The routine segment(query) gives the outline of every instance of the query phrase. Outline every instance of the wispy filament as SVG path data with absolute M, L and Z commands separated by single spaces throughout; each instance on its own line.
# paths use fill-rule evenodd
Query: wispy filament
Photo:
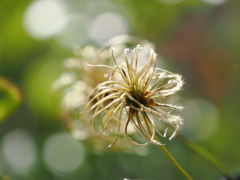
M 112 48 L 112 58 L 115 66 L 101 65 L 90 65 L 102 68 L 108 68 L 110 71 L 108 80 L 96 86 L 87 99 L 87 103 L 83 109 L 80 118 L 81 122 L 90 123 L 97 132 L 103 136 L 108 135 L 116 135 L 116 138 L 110 146 L 116 143 L 120 135 L 125 134 L 125 135 L 129 141 L 136 145 L 146 145 L 150 143 L 161 145 L 155 138 L 156 133 L 164 138 L 171 128 L 172 130 L 169 139 L 172 139 L 178 132 L 182 124 L 182 119 L 178 116 L 172 115 L 172 111 L 176 109 L 181 109 L 183 107 L 162 102 L 164 98 L 169 96 L 180 90 L 183 84 L 181 76 L 156 67 L 156 53 L 152 50 L 150 51 L 150 55 L 144 66 L 140 67 L 139 58 L 139 50 L 142 48 L 138 45 L 131 53 L 127 48 L 122 55 L 116 49 Z M 135 131 L 139 135 L 140 139 L 136 139 L 131 133 Z M 147 140 L 146 142 L 142 142 L 141 138 Z M 129 59 L 129 53 L 131 56 Z

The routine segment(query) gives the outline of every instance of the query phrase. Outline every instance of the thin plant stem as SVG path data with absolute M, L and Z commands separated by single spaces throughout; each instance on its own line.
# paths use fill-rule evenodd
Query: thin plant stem
M 160 148 L 171 161 L 174 165 L 183 175 L 188 180 L 193 180 L 193 179 L 184 169 L 177 161 L 167 149 L 164 145 L 159 145 L 158 147 Z M 155 136 L 155 138 L 157 141 L 161 143 L 159 139 Z
M 178 136 L 179 138 L 186 146 L 197 154 L 204 159 L 215 168 L 221 172 L 223 174 L 229 176 L 231 176 L 231 171 L 222 163 L 215 157 L 211 154 L 204 148 L 197 143 L 183 136 Z

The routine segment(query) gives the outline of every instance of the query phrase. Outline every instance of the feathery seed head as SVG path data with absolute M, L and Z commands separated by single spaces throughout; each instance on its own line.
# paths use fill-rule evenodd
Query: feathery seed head
M 99 69 L 107 69 L 108 75 L 108 80 L 98 84 L 88 97 L 87 103 L 82 110 L 80 120 L 85 125 L 90 124 L 94 130 L 103 136 L 109 136 L 114 135 L 115 139 L 110 146 L 116 143 L 119 138 L 124 134 L 130 142 L 136 145 L 146 145 L 150 143 L 161 144 L 155 138 L 156 133 L 164 138 L 170 129 L 172 129 L 172 131 L 169 139 L 172 139 L 178 132 L 182 124 L 182 119 L 178 116 L 170 114 L 172 111 L 183 107 L 164 103 L 163 104 L 163 99 L 171 95 L 180 90 L 183 84 L 182 78 L 180 75 L 172 73 L 166 70 L 156 67 L 156 54 L 151 48 L 149 58 L 142 67 L 139 63 L 139 53 L 141 46 L 139 45 L 131 51 L 129 49 L 125 49 L 124 53 L 122 54 L 112 47 L 112 57 L 114 64 L 113 66 L 105 65 L 91 65 L 89 66 L 99 67 Z M 133 132 L 137 132 L 142 139 L 146 139 L 146 142 L 137 142 L 132 135 Z

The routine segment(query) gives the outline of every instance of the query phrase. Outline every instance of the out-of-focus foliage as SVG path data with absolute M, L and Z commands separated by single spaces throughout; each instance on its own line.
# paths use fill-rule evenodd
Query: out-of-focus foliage
M 146 1 L 142 0 L 135 0 L 131 1 L 125 0 L 112 0 L 119 4 L 122 9 L 126 12 L 129 18 L 130 23 L 135 32 L 144 37 L 146 37 L 152 41 L 157 42 L 157 39 L 164 38 L 165 34 L 172 30 L 172 27 L 180 22 L 185 13 L 189 11 L 193 13 L 197 13 L 201 9 L 206 8 L 205 4 L 199 1 L 191 0 L 168 0 L 170 1 L 164 0 L 149 0 L 146 4 Z
M 65 71 L 61 68 L 63 60 L 73 56 L 72 49 L 76 46 L 83 46 L 87 44 L 98 46 L 113 36 L 127 33 L 155 43 L 160 66 L 169 70 L 183 75 L 185 82 L 184 88 L 179 97 L 181 104 L 184 104 L 185 108 L 182 114 L 185 122 L 181 133 L 197 141 L 228 166 L 234 172 L 240 172 L 239 116 L 240 98 L 239 92 L 240 88 L 239 80 L 240 74 L 239 62 L 240 56 L 240 20 L 240 1 L 228 0 L 103 0 L 23 0 L 19 1 L 7 0 L 2 0 L 0 7 L 0 75 L 15 85 L 9 87 L 19 87 L 24 95 L 24 100 L 21 106 L 17 109 L 0 124 L 0 173 L 8 176 L 12 179 L 26 180 L 39 179 L 54 179 L 58 180 L 67 179 L 113 179 L 126 178 L 149 179 L 183 179 L 165 156 L 154 146 L 150 146 L 144 149 L 136 148 L 133 153 L 122 153 L 114 152 L 109 149 L 105 151 L 89 151 L 90 145 L 86 142 L 80 142 L 73 139 L 64 131 L 59 114 L 59 110 L 52 98 L 51 84 Z M 222 175 L 189 150 L 176 139 L 164 142 L 169 150 L 190 174 L 196 179 L 217 179 Z M 19 101 L 8 93 L 12 90 L 4 91 L 4 97 L 9 97 L 8 101 L 2 101 L 3 93 L 0 94 L 0 111 L 8 106 L 15 109 Z M 7 87 L 0 83 L 1 89 Z
M 9 180 L 11 179 L 7 176 L 0 174 L 0 180 Z
M 9 114 L 19 106 L 22 100 L 22 92 L 14 85 L 6 79 L 0 76 L 0 121 L 4 120 Z

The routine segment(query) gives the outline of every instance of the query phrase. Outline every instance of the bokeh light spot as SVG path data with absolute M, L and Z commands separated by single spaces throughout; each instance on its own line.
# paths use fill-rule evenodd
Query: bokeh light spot
M 127 23 L 124 18 L 120 15 L 116 13 L 104 13 L 102 14 L 101 14 L 92 19 L 89 26 L 89 35 L 95 43 L 100 44 L 113 37 L 119 35 L 128 33 L 128 27 Z
M 185 109 L 183 110 L 182 115 L 183 118 L 185 123 L 184 124 L 183 129 L 186 133 L 190 133 L 198 139 L 201 140 L 209 138 L 215 131 L 217 129 L 219 121 L 220 116 L 218 110 L 215 106 L 215 105 L 208 101 L 203 99 L 193 99 L 189 100 L 186 100 L 184 104 Z
M 44 145 L 43 154 L 44 161 L 47 168 L 52 172 L 56 174 L 69 174 L 74 172 L 83 163 L 84 157 L 84 151 L 82 145 L 77 141 L 73 139 L 68 135 L 64 133 L 58 133 L 49 137 L 46 141 Z
M 134 148 L 134 153 L 135 153 L 140 156 L 147 156 L 149 153 L 149 148 L 145 146 L 141 146 L 143 147 L 139 147 L 135 149 Z
M 25 13 L 23 21 L 24 21 L 24 25 L 28 33 L 34 37 L 39 38 L 48 38 L 53 36 L 59 33 L 65 25 L 65 21 L 61 20 L 67 13 L 66 5 L 63 1 L 59 0 L 36 0 L 38 1 L 33 1 L 28 7 Z
M 172 5 L 180 3 L 184 0 L 159 0 L 162 2 L 166 4 L 174 4 Z
M 86 26 L 88 19 L 88 18 L 87 14 L 81 13 L 73 13 L 73 14 L 66 16 L 64 22 L 65 20 L 65 26 L 62 30 L 57 37 L 60 42 L 68 48 L 71 49 L 77 46 L 81 46 L 85 44 L 90 41 L 90 39 L 87 33 L 87 29 Z
M 221 4 L 225 2 L 227 0 L 202 0 L 202 1 L 212 4 L 217 4 L 215 5 L 220 4 Z
M 3 139 L 2 148 L 3 148 L 2 152 L 5 159 L 15 172 L 19 174 L 24 175 L 30 172 L 31 171 L 33 166 L 36 161 L 37 157 L 37 150 L 35 142 L 31 135 L 24 130 L 20 129 L 14 129 L 6 134 Z
M 85 8 L 86 12 L 87 13 L 91 16 L 96 16 L 94 15 L 101 14 L 107 12 L 118 12 L 118 8 L 117 8 L 116 4 L 115 4 L 112 2 L 108 0 L 91 0 L 87 5 L 86 10 Z

